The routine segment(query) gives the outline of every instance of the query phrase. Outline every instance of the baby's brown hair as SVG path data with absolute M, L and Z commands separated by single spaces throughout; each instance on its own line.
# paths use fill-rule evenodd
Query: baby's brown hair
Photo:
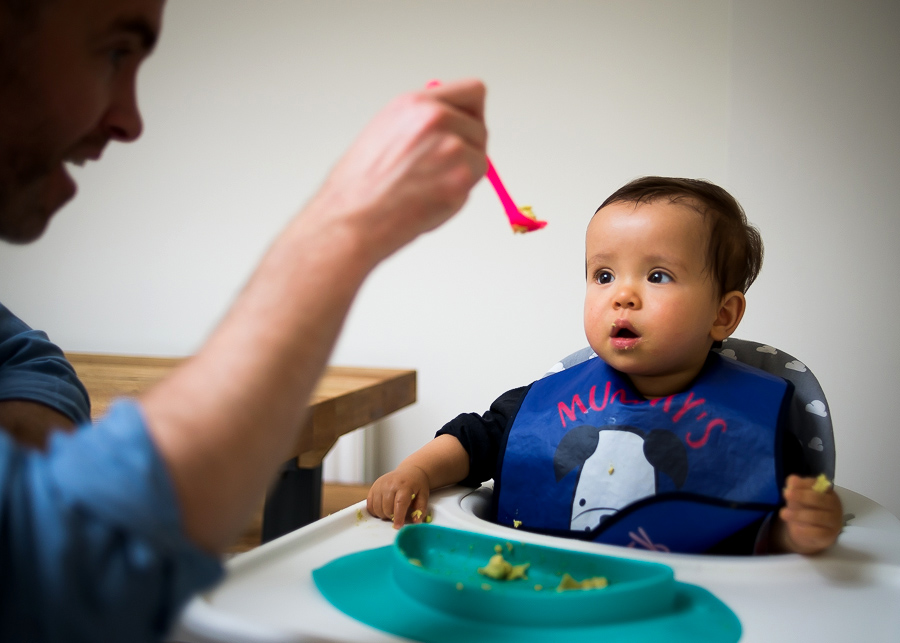
M 736 290 L 745 293 L 759 274 L 763 259 L 763 243 L 758 230 L 749 223 L 741 206 L 728 192 L 716 185 L 703 180 L 649 176 L 631 181 L 609 196 L 597 210 L 614 203 L 649 203 L 662 199 L 688 206 L 695 210 L 709 222 L 710 238 L 707 262 L 712 278 L 718 285 L 721 294 Z

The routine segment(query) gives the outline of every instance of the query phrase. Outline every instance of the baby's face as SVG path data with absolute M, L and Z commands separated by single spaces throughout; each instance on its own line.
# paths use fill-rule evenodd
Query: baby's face
M 701 215 L 689 207 L 662 199 L 648 204 L 618 203 L 609 205 L 595 214 L 586 233 L 586 258 L 587 278 L 584 317 L 586 335 L 593 350 L 610 365 L 628 375 L 641 393 L 649 397 L 668 395 L 686 387 L 702 367 L 712 343 L 710 332 L 719 310 L 719 295 L 707 268 L 709 230 Z

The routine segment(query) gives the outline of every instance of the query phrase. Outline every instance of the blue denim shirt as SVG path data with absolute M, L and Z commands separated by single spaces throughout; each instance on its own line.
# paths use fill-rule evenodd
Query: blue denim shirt
M 0 641 L 86 641 L 127 641 L 131 643 L 162 640 L 190 596 L 220 579 L 223 571 L 219 560 L 194 546 L 185 535 L 175 492 L 166 467 L 149 435 L 138 404 L 121 400 L 95 425 L 84 424 L 74 433 L 56 432 L 50 438 L 45 452 L 16 444 L 9 435 L 0 430 Z M 86 412 L 86 398 L 54 404 L 81 386 L 63 376 L 59 386 L 48 385 L 46 399 L 41 400 L 38 382 L 47 379 L 48 369 L 37 368 L 38 377 L 29 379 L 28 369 L 21 369 L 22 359 L 16 368 L 28 385 L 20 387 L 0 363 L 0 398 L 29 399 L 68 409 L 80 420 Z M 17 394 L 6 396 L 6 381 Z

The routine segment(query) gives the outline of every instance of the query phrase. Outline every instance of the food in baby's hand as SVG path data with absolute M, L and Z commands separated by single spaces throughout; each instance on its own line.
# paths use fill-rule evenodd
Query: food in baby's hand
M 824 493 L 828 491 L 833 487 L 833 483 L 822 472 L 816 479 L 812 487 L 813 490 L 820 493 Z
M 411 515 L 412 519 L 416 520 L 420 519 L 422 515 L 422 511 L 418 509 L 414 511 L 413 511 Z
M 559 591 L 593 589 L 600 589 L 608 586 L 608 581 L 606 577 L 599 576 L 586 578 L 580 581 L 576 581 L 570 574 L 564 573 L 561 581 L 555 590 Z

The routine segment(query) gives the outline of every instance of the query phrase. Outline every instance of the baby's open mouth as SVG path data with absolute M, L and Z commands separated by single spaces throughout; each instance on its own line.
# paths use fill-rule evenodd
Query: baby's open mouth
M 642 340 L 641 336 L 627 319 L 620 319 L 613 324 L 610 330 L 610 341 L 613 348 L 619 350 L 627 350 L 634 349 Z
M 612 325 L 610 331 L 610 337 L 613 338 L 634 339 L 640 337 L 640 335 L 628 319 L 623 318 L 615 321 Z

